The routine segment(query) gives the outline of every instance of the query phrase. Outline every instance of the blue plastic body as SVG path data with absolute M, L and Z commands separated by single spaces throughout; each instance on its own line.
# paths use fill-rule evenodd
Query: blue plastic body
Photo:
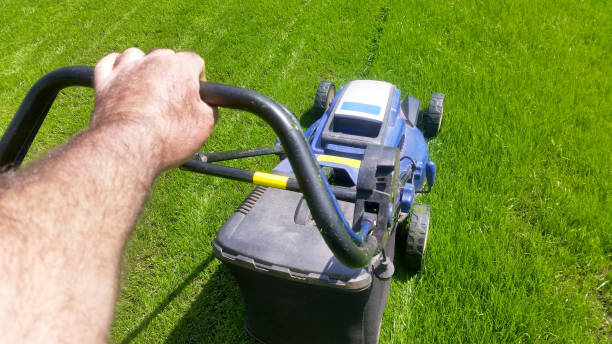
M 344 96 L 345 86 L 338 91 L 328 110 L 304 132 L 314 156 L 325 155 L 361 160 L 365 152 L 365 143 L 375 143 L 398 148 L 400 153 L 399 176 L 400 180 L 398 194 L 400 198 L 400 210 L 406 213 L 410 212 L 416 193 L 423 189 L 427 180 L 430 187 L 435 183 L 435 165 L 429 159 L 429 151 L 423 134 L 416 126 L 420 104 L 418 99 L 408 96 L 402 101 L 401 96 L 401 91 L 393 86 L 390 94 L 387 108 L 384 112 L 384 120 L 380 129 L 380 135 L 375 139 L 370 136 L 361 138 L 357 134 L 371 129 L 363 126 L 378 125 L 373 121 L 336 121 L 334 129 L 330 124 L 333 119 L 339 101 Z M 337 172 L 344 173 L 353 184 L 357 183 L 359 172 L 358 168 L 335 162 L 319 161 L 320 166 L 332 167 Z M 373 106 L 365 104 L 359 104 L 344 102 L 343 109 L 358 109 L 369 114 L 375 110 Z M 285 158 L 274 170 L 279 172 L 292 173 L 291 165 Z M 326 131 L 341 132 L 340 136 L 350 138 L 334 141 L 325 139 Z M 353 238 L 360 243 L 365 235 L 364 231 L 356 233 L 347 229 Z M 338 129 L 338 125 L 344 126 Z M 352 136 L 355 140 L 351 141 Z

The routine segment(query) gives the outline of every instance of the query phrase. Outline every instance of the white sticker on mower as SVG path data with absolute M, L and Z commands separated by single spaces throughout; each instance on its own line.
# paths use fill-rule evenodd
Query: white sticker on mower
M 379 121 L 383 121 L 392 88 L 392 84 L 380 81 L 364 80 L 358 80 L 349 83 L 346 88 L 335 111 L 336 115 L 371 119 Z

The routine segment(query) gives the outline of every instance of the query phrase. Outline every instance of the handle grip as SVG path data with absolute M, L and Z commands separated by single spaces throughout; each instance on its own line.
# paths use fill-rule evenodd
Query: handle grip
M 275 101 L 254 91 L 237 87 L 207 82 L 200 82 L 200 95 L 203 101 L 211 105 L 245 110 L 256 114 L 269 124 L 282 143 L 299 185 L 323 238 L 330 249 L 341 262 L 350 267 L 361 267 L 367 265 L 379 247 L 376 238 L 372 235 L 368 237 L 360 244 L 355 243 L 345 229 L 344 221 L 337 213 L 334 204 L 336 199 L 328 193 L 317 163 L 311 152 L 299 123 Z M 35 83 L 20 106 L 0 142 L 0 168 L 5 169 L 19 167 L 59 91 L 67 87 L 74 86 L 93 87 L 93 67 L 85 66 L 73 66 L 63 68 L 50 72 Z

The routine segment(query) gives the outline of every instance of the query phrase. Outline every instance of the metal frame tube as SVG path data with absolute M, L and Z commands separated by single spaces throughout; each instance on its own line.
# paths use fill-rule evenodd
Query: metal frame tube
M 200 152 L 196 153 L 196 159 L 197 159 L 203 162 L 207 162 L 211 163 L 214 162 L 230 160 L 242 158 L 284 153 L 284 150 L 282 146 L 271 146 L 269 147 L 265 147 L 249 149 L 218 152 L 209 152 L 211 153 Z
M 372 257 L 380 250 L 380 244 L 372 234 L 360 244 L 355 243 L 345 228 L 346 221 L 342 214 L 338 214 L 334 206 L 335 198 L 327 190 L 326 184 L 322 179 L 318 165 L 312 154 L 299 124 L 294 117 L 273 100 L 253 91 L 232 86 L 200 82 L 200 95 L 202 100 L 211 105 L 245 110 L 256 114 L 270 125 L 279 138 L 293 169 L 301 190 L 324 240 L 336 257 L 348 267 L 361 267 L 367 265 Z M 80 86 L 93 87 L 93 67 L 79 66 L 62 68 L 45 75 L 31 88 L 0 141 L 0 168 L 15 168 L 20 165 L 42 123 L 59 91 L 70 86 Z
M 180 168 L 187 171 L 215 176 L 233 180 L 256 184 L 253 179 L 254 173 L 253 171 L 240 169 L 226 166 L 203 162 L 192 159 L 188 161 L 183 165 Z M 342 187 L 332 186 L 332 191 L 337 199 L 349 202 L 355 202 L 357 193 L 355 189 L 353 189 Z M 286 187 L 283 189 L 297 192 L 301 192 L 299 184 L 295 178 L 291 177 L 287 177 Z

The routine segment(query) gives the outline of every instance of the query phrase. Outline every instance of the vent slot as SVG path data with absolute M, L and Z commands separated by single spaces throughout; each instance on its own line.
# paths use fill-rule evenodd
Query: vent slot
M 257 186 L 247 197 L 240 205 L 235 212 L 243 213 L 241 214 L 247 215 L 251 211 L 253 207 L 256 203 L 263 195 L 267 188 L 266 186 Z

